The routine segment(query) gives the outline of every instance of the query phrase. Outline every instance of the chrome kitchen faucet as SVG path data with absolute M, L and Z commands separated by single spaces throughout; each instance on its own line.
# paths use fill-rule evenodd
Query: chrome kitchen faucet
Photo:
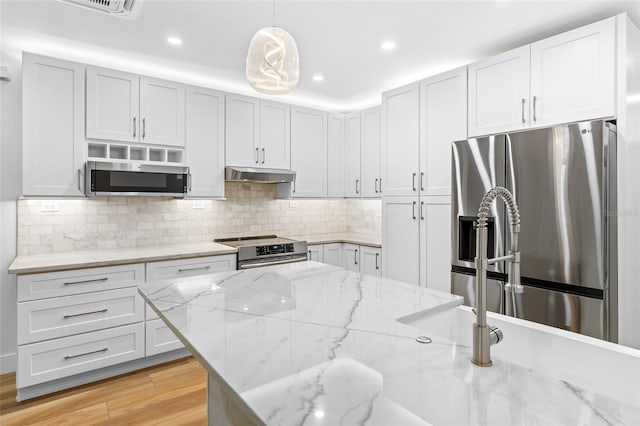
M 506 188 L 497 186 L 493 188 L 486 193 L 481 202 L 478 214 L 478 222 L 476 230 L 476 255 L 475 259 L 476 273 L 476 321 L 473 326 L 473 355 L 472 362 L 479 366 L 492 366 L 490 355 L 490 346 L 501 341 L 503 337 L 502 332 L 496 327 L 487 326 L 486 309 L 487 266 L 502 261 L 509 262 L 508 282 L 505 286 L 505 291 L 510 292 L 515 303 L 515 294 L 524 292 L 520 280 L 520 253 L 518 249 L 518 237 L 520 229 L 520 220 L 518 207 L 513 196 Z M 505 202 L 508 208 L 511 233 L 511 248 L 508 255 L 487 259 L 487 242 L 488 238 L 487 219 L 491 204 L 498 196 Z

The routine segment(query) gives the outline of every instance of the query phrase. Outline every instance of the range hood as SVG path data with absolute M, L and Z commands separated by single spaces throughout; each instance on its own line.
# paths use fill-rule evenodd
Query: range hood
M 295 182 L 296 175 L 296 171 L 276 169 L 256 168 L 228 166 L 225 169 L 225 181 L 240 181 L 266 183 L 280 183 Z

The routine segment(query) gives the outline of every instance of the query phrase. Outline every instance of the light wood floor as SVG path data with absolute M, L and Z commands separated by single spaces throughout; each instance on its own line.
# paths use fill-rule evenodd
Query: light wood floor
M 187 358 L 172 362 L 33 399 L 19 403 L 15 402 L 15 374 L 0 375 L 0 425 L 45 425 L 54 424 L 77 425 L 169 425 L 206 424 L 206 372 L 194 358 Z

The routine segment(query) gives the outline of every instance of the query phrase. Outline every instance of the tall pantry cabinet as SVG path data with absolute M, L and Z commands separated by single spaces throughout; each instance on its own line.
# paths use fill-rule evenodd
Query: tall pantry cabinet
M 396 279 L 444 291 L 450 291 L 450 239 L 451 143 L 456 140 L 466 139 L 467 107 L 467 68 L 463 67 L 384 93 L 382 97 L 382 232 L 384 275 L 389 278 Z

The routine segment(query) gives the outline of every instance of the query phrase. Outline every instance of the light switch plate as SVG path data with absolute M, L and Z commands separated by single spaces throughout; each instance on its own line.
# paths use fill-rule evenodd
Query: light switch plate
M 290 200 L 289 203 L 289 207 L 292 208 L 297 208 L 298 206 L 298 201 L 296 200 Z
M 193 208 L 194 209 L 204 209 L 204 201 L 198 200 L 194 201 L 193 202 L 192 206 Z

